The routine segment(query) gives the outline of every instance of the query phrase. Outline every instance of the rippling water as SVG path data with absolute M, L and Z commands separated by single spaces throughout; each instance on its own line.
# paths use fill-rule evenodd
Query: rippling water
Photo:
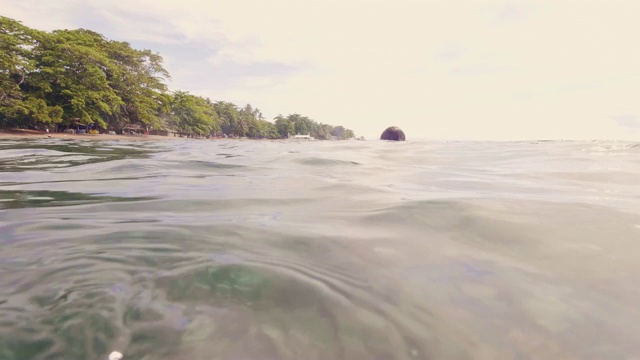
M 286 359 L 639 359 L 640 335 L 640 146 L 632 143 L 594 142 L 332 142 L 206 141 L 108 142 L 45 140 L 0 141 L 0 360 L 48 359 L 104 360 L 113 349 L 124 353 L 124 360 Z

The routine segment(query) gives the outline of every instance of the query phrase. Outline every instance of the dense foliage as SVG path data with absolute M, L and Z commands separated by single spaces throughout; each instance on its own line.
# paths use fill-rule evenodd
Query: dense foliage
M 86 29 L 45 32 L 29 28 L 12 19 L 0 16 L 0 128 L 25 128 L 36 129 L 56 126 L 60 129 L 79 126 L 118 131 L 131 127 L 150 130 L 169 130 L 191 135 L 222 135 L 257 138 L 279 138 L 301 134 L 308 134 L 318 139 L 340 138 L 345 139 L 356 137 L 351 130 L 318 123 L 302 115 L 277 116 L 274 123 L 265 120 L 260 110 L 249 105 L 242 108 L 230 102 L 212 100 L 180 91 L 170 92 L 165 82 L 171 76 L 162 66 L 162 56 L 149 50 L 135 50 L 129 43 L 109 40 L 102 35 Z

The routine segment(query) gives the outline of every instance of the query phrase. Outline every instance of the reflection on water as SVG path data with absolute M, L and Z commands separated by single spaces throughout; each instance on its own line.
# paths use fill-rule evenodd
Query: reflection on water
M 127 158 L 143 158 L 148 157 L 150 153 L 141 146 L 139 148 L 128 146 L 97 147 L 93 142 L 86 142 L 42 140 L 38 141 L 0 142 L 0 172 L 11 172 L 26 171 L 31 169 L 50 170 L 100 162 L 120 160 Z
M 70 206 L 106 202 L 129 201 L 134 201 L 149 200 L 154 198 L 149 197 L 129 198 L 109 196 L 98 196 L 90 194 L 65 192 L 61 191 L 4 191 L 0 190 L 0 209 L 32 208 L 39 207 Z
M 476 142 L 341 142 L 227 141 L 105 142 L 39 140 L 0 142 L 0 359 L 103 359 L 115 349 L 132 359 L 631 359 L 639 356 L 640 304 L 640 207 L 640 148 L 631 143 L 577 142 L 480 143 Z

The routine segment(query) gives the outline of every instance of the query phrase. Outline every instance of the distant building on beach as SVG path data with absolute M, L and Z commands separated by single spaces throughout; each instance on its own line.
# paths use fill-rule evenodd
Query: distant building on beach
M 141 125 L 137 124 L 131 124 L 122 128 L 122 133 L 125 134 L 137 134 L 145 132 Z

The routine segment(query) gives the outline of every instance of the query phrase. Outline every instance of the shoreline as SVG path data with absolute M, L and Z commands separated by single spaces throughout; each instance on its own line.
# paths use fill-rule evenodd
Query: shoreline
M 168 141 L 187 140 L 191 141 L 196 140 L 200 141 L 233 140 L 268 141 L 273 141 L 294 140 L 292 139 L 269 139 L 259 138 L 257 139 L 245 137 L 213 138 L 194 138 L 154 135 L 120 135 L 98 134 L 72 134 L 64 133 L 39 131 L 39 130 L 4 129 L 0 131 L 0 140 L 38 139 L 56 139 L 79 140 L 102 141 L 116 140 L 133 141 Z M 328 140 L 319 140 L 315 139 L 312 141 L 330 141 Z M 347 140 L 338 140 L 342 142 Z
M 155 135 L 141 135 L 137 136 L 129 135 L 88 134 L 74 134 L 50 132 L 30 130 L 0 130 L 0 140 L 34 139 L 45 139 L 49 138 L 54 139 L 92 140 L 98 141 L 113 140 L 142 141 L 152 141 L 183 140 L 207 140 L 205 139 L 196 139 Z

